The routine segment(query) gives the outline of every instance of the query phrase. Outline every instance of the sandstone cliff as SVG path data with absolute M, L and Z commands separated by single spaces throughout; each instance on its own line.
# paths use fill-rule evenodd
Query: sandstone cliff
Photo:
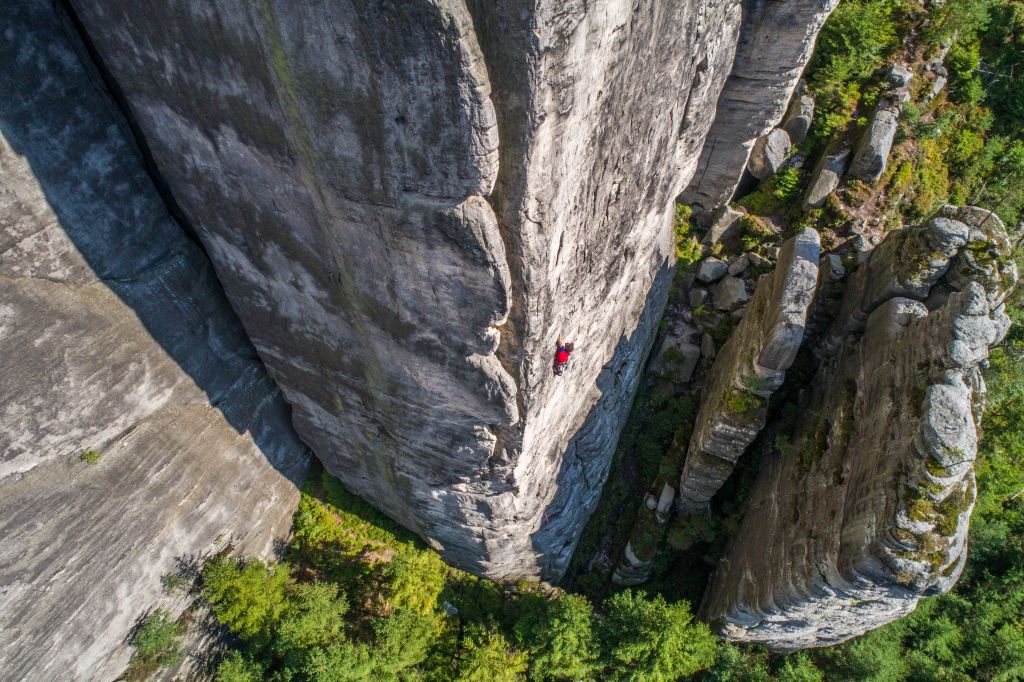
M 714 121 L 691 182 L 681 199 L 707 214 L 727 204 L 732 197 L 740 181 L 755 143 L 781 120 L 813 49 L 818 32 L 839 0 L 743 0 L 743 17 L 734 65 L 718 102 Z
M 27 0 L 0 7 L 0 218 L 0 636 L 0 676 L 7 680 L 112 679 L 124 670 L 130 652 L 123 642 L 134 621 L 155 605 L 180 610 L 184 602 L 161 594 L 160 575 L 174 571 L 177 564 L 233 544 L 241 551 L 267 555 L 287 532 L 309 454 L 290 427 L 288 410 L 227 303 L 205 256 L 169 215 L 128 138 L 126 127 L 92 67 L 84 67 L 47 0 Z M 80 459 L 85 450 L 100 453 L 95 464 Z
M 118 87 L 176 201 L 202 241 L 253 343 L 293 409 L 295 427 L 332 473 L 405 525 L 415 529 L 458 565 L 499 578 L 560 575 L 604 482 L 611 453 L 664 301 L 671 265 L 670 203 L 692 177 L 744 24 L 743 65 L 769 56 L 755 8 L 800 34 L 801 48 L 776 60 L 774 48 L 760 73 L 776 82 L 762 118 L 775 124 L 831 2 L 782 3 L 794 11 L 728 0 L 485 3 L 460 1 L 287 3 L 268 0 L 71 2 Z M 578 341 L 573 370 L 556 380 L 549 369 L 557 335 Z
M 956 580 L 966 559 L 966 533 L 975 495 L 973 467 L 977 444 L 976 422 L 983 408 L 984 384 L 978 367 L 1010 327 L 1000 299 L 1016 279 L 1016 271 L 1003 263 L 1010 250 L 1005 231 L 997 216 L 981 209 L 947 207 L 925 226 L 891 232 L 847 281 L 835 320 L 816 348 L 822 360 L 792 427 L 777 429 L 763 453 L 762 469 L 739 533 L 709 586 L 702 611 L 728 638 L 788 650 L 837 643 L 904 615 L 915 607 L 920 596 L 948 591 Z

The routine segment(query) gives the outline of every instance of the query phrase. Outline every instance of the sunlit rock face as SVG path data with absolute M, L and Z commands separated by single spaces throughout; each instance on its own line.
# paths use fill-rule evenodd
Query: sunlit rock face
M 131 652 L 124 640 L 138 618 L 154 607 L 181 612 L 187 601 L 162 593 L 160 577 L 188 562 L 231 545 L 245 554 L 268 556 L 287 535 L 310 454 L 291 427 L 288 409 L 230 308 L 207 258 L 170 215 L 130 141 L 130 132 L 93 68 L 88 66 L 48 0 L 25 0 L 0 6 L 0 280 L 0 677 L 6 680 L 110 680 L 123 673 Z
M 582 524 L 597 501 L 613 448 L 665 299 L 672 257 L 671 202 L 692 176 L 738 41 L 743 8 L 737 0 L 666 2 L 330 2 L 102 0 L 72 3 L 103 64 L 116 82 L 168 188 L 204 245 L 254 345 L 293 408 L 295 428 L 331 471 L 368 500 L 422 535 L 459 566 L 495 577 L 557 576 L 564 570 Z M 549 369 L 558 334 L 578 343 L 570 371 L 556 379 Z
M 811 54 L 819 31 L 839 0 L 742 0 L 742 22 L 735 60 L 729 78 L 719 99 L 713 126 L 704 145 L 696 171 L 682 198 L 700 213 L 710 216 L 714 210 L 728 203 L 737 188 L 756 142 L 780 122 Z
M 729 639 L 762 644 L 779 651 L 834 644 L 901 617 L 914 609 L 920 597 L 949 591 L 965 563 L 968 524 L 976 493 L 973 465 L 977 450 L 977 427 L 984 405 L 984 386 L 979 367 L 1010 326 L 1001 300 L 1018 275 L 1007 259 L 1010 243 L 997 216 L 981 209 L 947 207 L 924 226 L 893 231 L 848 278 L 835 320 L 814 348 L 822 360 L 791 431 L 778 431 L 763 456 L 762 468 L 739 533 L 710 584 L 701 612 Z

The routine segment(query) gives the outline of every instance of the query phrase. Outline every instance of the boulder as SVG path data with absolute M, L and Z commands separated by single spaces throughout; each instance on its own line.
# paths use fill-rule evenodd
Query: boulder
M 748 296 L 745 284 L 742 279 L 729 275 L 727 275 L 718 282 L 713 291 L 712 299 L 715 308 L 722 311 L 731 311 L 748 300 Z
M 806 91 L 795 96 L 781 124 L 781 128 L 786 131 L 792 144 L 797 145 L 802 144 L 806 138 L 812 123 L 815 109 L 815 101 L 813 96 Z
M 716 352 L 716 345 L 712 336 L 707 333 L 703 333 L 701 339 L 701 343 L 700 347 L 701 351 L 701 356 L 707 359 L 714 359 Z
M 808 187 L 803 204 L 803 210 L 807 211 L 824 206 L 830 194 L 836 190 L 843 175 L 850 157 L 850 150 L 846 149 L 831 155 L 825 156 L 819 163 L 812 180 Z
M 857 147 L 849 172 L 850 176 L 870 184 L 876 182 L 885 171 L 889 154 L 897 131 L 902 104 L 897 99 L 890 96 L 880 99 L 867 129 L 862 135 Z
M 716 257 L 708 257 L 701 262 L 697 271 L 697 279 L 702 282 L 709 283 L 713 283 L 718 281 L 728 273 L 728 264 Z
M 709 246 L 730 241 L 739 235 L 741 231 L 739 220 L 746 212 L 733 208 L 732 204 L 726 204 L 715 211 L 710 222 L 708 230 L 702 240 L 702 244 Z
M 700 346 L 685 341 L 673 335 L 667 335 L 659 352 L 652 363 L 649 371 L 656 376 L 680 384 L 688 383 L 691 379 L 701 356 Z
M 707 302 L 709 295 L 707 290 L 702 288 L 692 288 L 689 292 L 688 301 L 691 308 L 697 308 L 703 305 Z
M 776 128 L 756 142 L 751 152 L 748 169 L 754 177 L 763 180 L 775 174 L 786 160 L 787 156 L 792 145 L 788 132 L 780 128 Z
M 745 271 L 750 265 L 750 260 L 748 254 L 743 254 L 738 257 L 729 264 L 728 271 L 729 275 L 738 276 Z

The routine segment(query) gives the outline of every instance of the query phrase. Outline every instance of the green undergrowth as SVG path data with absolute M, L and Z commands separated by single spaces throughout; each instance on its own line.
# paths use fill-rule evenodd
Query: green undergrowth
M 215 676 L 221 681 L 278 680 L 571 680 L 575 679 L 654 680 L 679 679 L 713 665 L 717 644 L 705 624 L 693 622 L 688 603 L 626 590 L 595 603 L 582 596 L 534 583 L 503 584 L 479 578 L 446 565 L 439 555 L 348 491 L 321 468 L 310 475 L 294 518 L 292 538 L 283 561 L 267 563 L 226 553 L 207 561 L 200 576 L 200 598 L 236 641 L 220 663 Z

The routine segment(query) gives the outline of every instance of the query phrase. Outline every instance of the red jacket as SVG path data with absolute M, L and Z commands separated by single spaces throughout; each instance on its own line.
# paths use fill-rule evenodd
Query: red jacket
M 556 364 L 564 364 L 568 362 L 569 358 L 569 352 L 563 349 L 559 349 L 556 354 Z

